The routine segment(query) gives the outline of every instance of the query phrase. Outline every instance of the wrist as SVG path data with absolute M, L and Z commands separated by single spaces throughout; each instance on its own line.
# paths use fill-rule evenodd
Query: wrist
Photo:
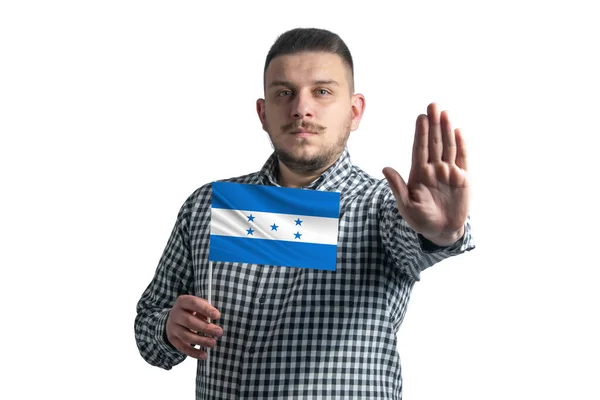
M 429 235 L 421 235 L 433 243 L 438 246 L 443 247 L 451 246 L 462 238 L 464 234 L 464 226 L 457 231 L 449 234 L 444 234 L 435 236 Z

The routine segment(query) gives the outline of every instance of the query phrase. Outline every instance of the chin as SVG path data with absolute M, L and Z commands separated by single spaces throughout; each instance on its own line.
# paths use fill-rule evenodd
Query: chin
M 289 151 L 286 149 L 274 149 L 278 157 L 279 161 L 286 165 L 290 170 L 302 173 L 309 173 L 321 170 L 323 168 L 329 164 L 329 158 L 326 154 L 313 151 L 300 150 L 298 151 Z
M 310 163 L 317 159 L 321 156 L 317 149 L 310 149 L 304 146 L 300 148 L 286 148 L 279 152 L 279 154 L 285 154 L 286 158 L 291 158 L 299 162 L 306 162 Z

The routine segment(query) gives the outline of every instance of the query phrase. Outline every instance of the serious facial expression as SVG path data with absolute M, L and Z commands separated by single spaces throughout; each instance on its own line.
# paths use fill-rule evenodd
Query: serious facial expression
M 268 134 L 279 160 L 291 170 L 300 173 L 307 173 L 321 170 L 332 164 L 343 151 L 351 131 L 357 128 L 362 112 L 363 103 L 362 95 L 352 95 L 350 71 L 339 55 L 323 52 L 306 52 L 291 55 L 279 56 L 273 59 L 267 69 L 265 76 L 265 99 L 258 99 L 257 110 L 264 129 Z

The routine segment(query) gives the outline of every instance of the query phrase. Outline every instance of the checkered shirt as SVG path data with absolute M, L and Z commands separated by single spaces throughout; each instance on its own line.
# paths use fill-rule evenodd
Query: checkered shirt
M 469 218 L 465 221 L 465 235 L 451 247 L 437 247 L 412 230 L 398 213 L 394 197 L 385 179 L 377 180 L 352 164 L 346 148 L 336 163 L 305 189 L 341 192 L 337 260 L 336 271 L 330 271 L 228 262 L 213 262 L 212 303 L 222 313 L 218 322 L 224 333 L 210 353 L 210 375 L 205 377 L 205 360 L 197 362 L 196 399 L 402 399 L 402 378 L 396 335 L 404 317 L 411 290 L 423 270 L 447 258 L 474 249 Z M 179 295 L 190 294 L 207 299 L 207 282 L 211 208 L 211 183 L 196 190 L 183 204 L 154 276 L 138 302 L 135 323 L 135 336 L 140 354 L 150 364 L 168 370 L 186 358 L 166 340 L 165 327 L 168 312 Z M 234 182 L 277 186 L 278 163 L 273 153 L 259 172 L 224 180 Z

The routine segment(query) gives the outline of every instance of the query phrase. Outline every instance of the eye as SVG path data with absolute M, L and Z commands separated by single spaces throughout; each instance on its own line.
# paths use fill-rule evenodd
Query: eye
M 321 96 L 325 96 L 331 94 L 327 89 L 318 89 L 317 88 L 316 93 Z
M 278 92 L 277 91 L 277 96 L 280 97 L 288 96 L 292 94 L 293 93 L 289 90 L 282 90 Z

